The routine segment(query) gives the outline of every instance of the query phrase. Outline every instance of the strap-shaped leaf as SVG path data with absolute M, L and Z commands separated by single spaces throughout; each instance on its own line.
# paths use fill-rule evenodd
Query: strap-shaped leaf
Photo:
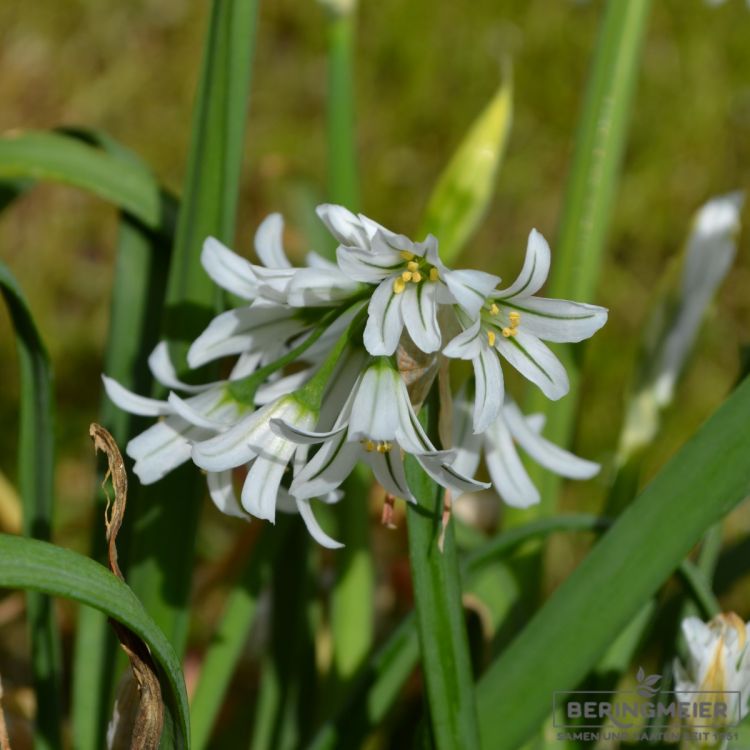
M 0 137 L 0 181 L 31 180 L 58 182 L 86 190 L 123 209 L 147 227 L 168 235 L 173 227 L 175 206 L 174 199 L 160 189 L 150 172 L 133 161 L 124 160 L 63 133 L 51 132 L 24 131 Z
M 705 531 L 750 494 L 750 429 L 750 379 L 746 379 L 625 511 L 597 545 L 481 679 L 478 692 L 480 728 L 484 747 L 502 750 L 520 747 L 550 711 L 552 691 L 570 689 L 590 671 L 617 635 L 676 568 Z
M 0 534 L 0 588 L 31 590 L 70 599 L 97 609 L 128 627 L 147 644 L 153 656 L 163 670 L 165 693 L 171 698 L 166 705 L 172 714 L 177 731 L 174 740 L 175 748 L 190 748 L 189 720 L 187 696 L 179 660 L 166 638 L 146 612 L 130 588 L 101 565 L 77 553 L 43 542 Z

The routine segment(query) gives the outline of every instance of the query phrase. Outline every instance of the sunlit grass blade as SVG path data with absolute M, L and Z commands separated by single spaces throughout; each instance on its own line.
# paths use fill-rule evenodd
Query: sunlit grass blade
M 157 329 L 151 322 L 159 319 L 164 295 L 171 239 L 151 231 L 124 212 L 119 224 L 109 327 L 103 372 L 134 392 L 149 393 L 152 380 L 147 364 L 147 357 L 157 342 Z M 122 664 L 119 645 L 104 616 L 95 609 L 83 608 L 79 612 L 73 675 L 73 735 L 76 748 L 93 750 L 103 746 L 107 723 L 112 713 L 115 688 L 119 676 L 118 663 Z M 100 422 L 107 426 L 121 447 L 143 427 L 144 420 L 119 410 L 104 396 L 100 411 Z M 133 154 L 104 134 L 90 131 L 77 131 L 70 134 L 102 147 L 134 168 L 148 172 L 148 168 Z M 92 556 L 102 562 L 105 558 L 105 537 L 103 525 L 96 522 L 92 537 Z M 124 550 L 132 528 L 127 516 L 119 537 Z M 96 519 L 103 519 L 107 496 L 99 492 Z M 138 481 L 131 481 L 129 499 L 133 502 L 139 490 Z M 127 554 L 120 557 L 120 567 L 127 572 Z
M 184 370 L 187 345 L 201 332 L 216 309 L 218 294 L 200 262 L 201 245 L 209 235 L 231 244 L 233 240 L 248 98 L 257 2 L 249 0 L 215 0 L 212 6 L 196 103 L 185 187 L 180 207 L 174 250 L 168 279 L 162 333 L 170 343 L 170 352 L 179 371 Z M 141 494 L 134 508 L 134 542 L 129 580 L 148 610 L 173 643 L 178 653 L 182 653 L 187 638 L 188 602 L 194 555 L 194 545 L 201 500 L 205 493 L 203 482 L 197 480 L 194 467 L 184 466 L 163 479 L 157 488 L 149 488 Z
M 101 565 L 77 553 L 42 542 L 0 534 L 0 588 L 22 589 L 70 599 L 97 609 L 125 625 L 144 641 L 163 670 L 163 685 L 168 698 L 167 709 L 174 714 L 173 719 L 178 731 L 174 748 L 190 748 L 189 717 L 186 691 L 179 660 L 164 635 L 148 616 L 130 588 Z
M 283 530 L 270 528 L 265 530 L 253 550 L 241 577 L 231 590 L 219 625 L 213 636 L 202 665 L 199 680 L 191 704 L 193 748 L 200 750 L 208 745 L 212 730 L 240 655 L 245 643 L 257 610 L 258 598 L 269 576 L 269 568 L 276 558 L 277 550 L 283 542 Z
M 8 308 L 15 331 L 20 373 L 20 418 L 18 452 L 19 485 L 23 514 L 23 535 L 49 541 L 51 534 L 54 494 L 54 437 L 52 372 L 47 353 L 20 287 L 4 263 L 0 262 L 0 290 Z M 31 660 L 37 703 L 35 747 L 40 748 L 57 748 L 61 746 L 61 658 L 58 628 L 52 601 L 47 597 L 32 593 L 27 596 L 27 613 L 31 647 Z
M 545 296 L 593 303 L 604 255 L 605 242 L 618 182 L 627 133 L 630 109 L 639 68 L 640 53 L 647 26 L 650 0 L 632 0 L 628 2 L 609 0 L 605 9 L 594 58 L 590 69 L 585 101 L 578 128 L 572 165 L 565 194 L 559 234 L 554 248 L 550 280 L 545 289 Z M 573 357 L 572 348 L 560 346 L 557 350 L 569 374 L 571 391 L 565 398 L 550 403 L 536 388 L 529 393 L 528 411 L 546 413 L 545 438 L 565 447 L 570 441 L 578 401 L 579 361 Z M 531 516 L 551 512 L 560 482 L 558 476 L 531 466 L 531 477 L 542 493 L 542 504 L 520 512 L 510 512 L 507 517 L 510 524 L 527 522 Z
M 502 161 L 512 122 L 513 86 L 508 64 L 505 79 L 489 103 L 475 121 L 442 173 L 428 203 L 422 229 L 423 234 L 431 232 L 438 238 L 442 260 L 449 264 L 455 260 L 467 241 L 477 229 L 486 211 L 494 191 L 497 174 Z
M 63 133 L 25 131 L 0 137 L 0 180 L 29 180 L 60 183 L 83 189 L 123 209 L 150 229 L 169 235 L 174 223 L 174 201 L 161 189 L 148 172 L 113 155 Z
M 481 680 L 478 693 L 480 725 L 483 747 L 512 750 L 528 738 L 550 712 L 552 691 L 570 689 L 591 670 L 611 642 L 680 563 L 707 528 L 718 521 L 750 493 L 750 464 L 746 461 L 750 445 L 750 380 L 746 380 L 631 504 L 570 577 L 561 586 Z

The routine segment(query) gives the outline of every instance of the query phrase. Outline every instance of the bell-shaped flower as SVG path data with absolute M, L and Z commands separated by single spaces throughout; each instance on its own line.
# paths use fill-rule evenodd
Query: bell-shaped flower
M 750 655 L 748 651 L 748 629 L 750 623 L 746 623 L 734 612 L 720 614 L 706 624 L 696 617 L 688 617 L 682 621 L 682 631 L 688 648 L 688 658 L 686 667 L 678 660 L 674 661 L 675 690 L 681 701 L 702 703 L 720 701 L 726 704 L 726 725 L 734 725 L 746 717 L 748 713 L 748 697 L 750 693 Z
M 507 394 L 497 417 L 482 434 L 472 433 L 472 408 L 465 394 L 461 392 L 454 401 L 453 418 L 453 441 L 457 455 L 452 467 L 462 474 L 474 475 L 483 455 L 494 488 L 507 505 L 518 507 L 527 507 L 540 502 L 540 495 L 530 478 L 516 449 L 516 443 L 535 462 L 558 475 L 575 479 L 589 479 L 598 473 L 600 466 L 596 463 L 582 459 L 552 443 L 540 435 L 543 424 L 542 415 L 524 416 L 515 402 Z
M 507 288 L 489 293 L 475 320 L 459 309 L 458 316 L 464 330 L 447 345 L 442 353 L 449 357 L 472 360 L 477 384 L 474 414 L 474 431 L 481 432 L 494 420 L 502 405 L 502 376 L 498 363 L 493 357 L 493 350 L 539 387 L 548 398 L 556 401 L 570 390 L 567 373 L 559 360 L 543 342 L 578 342 L 590 337 L 607 321 L 607 309 L 594 305 L 534 296 L 544 283 L 548 275 L 551 255 L 549 246 L 540 233 L 533 229 L 529 237 L 525 261 L 519 277 Z
M 450 464 L 453 454 L 435 449 L 423 430 L 410 403 L 406 387 L 398 372 L 388 358 L 379 358 L 359 376 L 331 431 L 325 432 L 311 432 L 286 423 L 283 419 L 275 420 L 274 427 L 279 434 L 301 444 L 323 443 L 320 449 L 295 477 L 289 490 L 295 497 L 304 498 L 324 494 L 338 487 L 350 473 L 358 460 L 364 460 L 387 492 L 410 501 L 415 500 L 405 478 L 402 451 L 413 454 L 428 474 L 445 487 L 461 492 L 480 489 L 487 486 L 462 476 Z

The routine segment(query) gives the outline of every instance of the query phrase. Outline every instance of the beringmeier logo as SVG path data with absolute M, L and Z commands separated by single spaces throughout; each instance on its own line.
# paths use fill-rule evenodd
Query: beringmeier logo
M 736 733 L 730 730 L 740 722 L 740 691 L 663 691 L 658 687 L 662 677 L 657 674 L 646 675 L 642 667 L 638 669 L 636 689 L 628 691 L 554 691 L 553 696 L 553 726 L 557 731 L 557 740 L 599 741 L 603 740 L 676 742 L 687 740 L 712 743 L 736 738 Z

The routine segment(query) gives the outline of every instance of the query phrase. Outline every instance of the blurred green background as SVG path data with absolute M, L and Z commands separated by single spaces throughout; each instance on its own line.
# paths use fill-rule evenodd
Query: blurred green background
M 365 0 L 359 7 L 356 80 L 359 162 L 364 212 L 397 231 L 415 232 L 435 180 L 465 131 L 498 86 L 502 60 L 512 57 L 515 83 L 515 117 L 507 154 L 487 219 L 463 257 L 464 264 L 515 278 L 530 228 L 536 227 L 554 242 L 575 131 L 602 3 L 559 0 L 477 0 L 463 4 L 430 0 Z M 610 323 L 588 346 L 576 451 L 606 465 L 596 481 L 566 487 L 566 507 L 595 508 L 603 495 L 635 352 L 657 281 L 685 240 L 693 212 L 710 197 L 749 186 L 750 163 L 750 11 L 738 0 L 713 9 L 699 0 L 655 0 L 601 285 L 595 301 L 610 308 Z M 84 125 L 105 131 L 140 154 L 169 188 L 180 192 L 208 3 L 183 0 L 34 0 L 2 0 L 0 14 L 0 131 Z M 86 548 L 93 470 L 87 424 L 97 416 L 112 274 L 116 213 L 101 202 L 71 189 L 45 185 L 33 190 L 0 216 L 0 251 L 26 292 L 56 368 L 58 405 L 58 538 Z M 249 255 L 255 227 L 264 215 L 277 209 L 287 215 L 290 254 L 300 257 L 307 247 L 304 229 L 311 222 L 311 207 L 325 196 L 325 13 L 315 1 L 274 0 L 261 6 L 236 249 Z M 739 374 L 739 347 L 750 339 L 750 271 L 746 232 L 742 233 L 735 267 L 721 291 L 648 466 L 653 473 L 720 402 Z M 18 408 L 15 352 L 7 314 L 0 310 L 0 421 L 0 469 L 13 481 Z M 750 531 L 748 513 L 733 519 L 733 534 Z

